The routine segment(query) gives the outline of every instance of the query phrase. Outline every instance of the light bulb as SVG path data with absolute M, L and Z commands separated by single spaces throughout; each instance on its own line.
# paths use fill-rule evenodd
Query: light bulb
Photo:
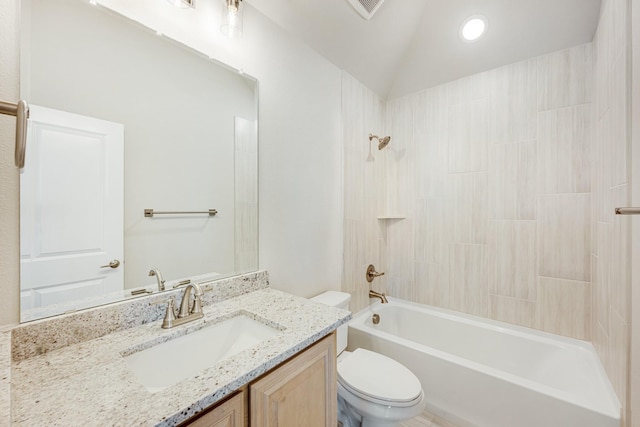
M 480 15 L 475 15 L 466 19 L 461 26 L 459 33 L 462 40 L 469 42 L 475 41 L 484 35 L 486 31 L 487 25 L 487 20 L 484 16 Z
M 223 0 L 223 21 L 220 29 L 223 34 L 230 38 L 238 38 L 242 36 L 243 25 L 242 18 L 242 0 Z

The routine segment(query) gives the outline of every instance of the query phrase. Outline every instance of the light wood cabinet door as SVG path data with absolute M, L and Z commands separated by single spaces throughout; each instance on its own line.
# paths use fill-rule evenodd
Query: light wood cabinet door
M 250 386 L 251 427 L 335 427 L 337 423 L 336 343 L 335 333 L 333 333 L 278 367 Z
M 223 402 L 194 420 L 182 425 L 184 427 L 246 427 L 246 410 L 245 405 L 247 390 L 243 390 L 227 400 Z

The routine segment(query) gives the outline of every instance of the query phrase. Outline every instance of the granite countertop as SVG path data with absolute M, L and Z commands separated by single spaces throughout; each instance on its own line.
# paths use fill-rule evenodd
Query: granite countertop
M 47 425 L 82 426 L 92 425 L 135 426 L 174 426 L 223 398 L 325 336 L 350 319 L 351 315 L 346 311 L 314 303 L 308 300 L 275 290 L 266 288 L 203 307 L 204 318 L 167 330 L 162 329 L 160 320 L 68 346 L 12 363 L 10 376 L 12 425 L 23 426 Z M 192 330 L 230 318 L 238 314 L 243 314 L 281 330 L 272 338 L 221 361 L 196 375 L 155 393 L 149 392 L 129 369 L 122 355 L 131 353 L 132 349 L 145 347 L 145 343 L 166 341 Z

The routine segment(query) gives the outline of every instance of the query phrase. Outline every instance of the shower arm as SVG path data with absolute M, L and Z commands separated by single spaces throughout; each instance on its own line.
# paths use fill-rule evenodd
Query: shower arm
M 370 133 L 369 135 L 370 147 L 371 149 L 371 143 L 374 138 L 378 141 L 378 150 L 381 150 L 386 147 L 389 143 L 391 138 L 390 136 L 386 136 L 381 138 L 378 136 Z

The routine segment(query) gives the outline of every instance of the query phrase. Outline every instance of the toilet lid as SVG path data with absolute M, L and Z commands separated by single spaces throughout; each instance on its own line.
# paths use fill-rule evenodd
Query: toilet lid
M 422 391 L 422 387 L 420 381 L 408 368 L 396 361 L 383 355 L 367 350 L 358 348 L 354 352 L 339 363 L 337 368 L 339 381 L 346 388 L 368 397 L 390 403 L 404 403 L 412 401 L 419 397 Z

